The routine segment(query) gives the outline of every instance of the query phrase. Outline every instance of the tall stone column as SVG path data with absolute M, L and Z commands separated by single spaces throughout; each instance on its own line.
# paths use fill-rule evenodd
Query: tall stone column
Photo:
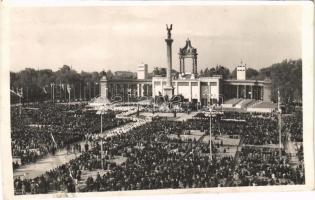
M 108 80 L 106 74 L 104 74 L 101 79 L 100 81 L 100 85 L 101 97 L 104 98 L 108 98 Z
M 171 98 L 173 95 L 173 91 L 174 89 L 172 85 L 172 74 L 171 76 L 172 70 L 172 45 L 173 39 L 171 37 L 172 23 L 169 28 L 167 24 L 167 29 L 168 33 L 167 38 L 166 37 L 165 41 L 167 45 L 167 65 L 168 63 L 167 70 L 167 74 L 166 86 L 164 88 L 164 94 L 169 96 L 167 97 Z

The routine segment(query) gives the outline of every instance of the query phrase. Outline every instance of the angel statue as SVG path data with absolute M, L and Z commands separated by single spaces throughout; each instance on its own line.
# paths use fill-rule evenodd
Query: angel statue
M 172 23 L 169 28 L 167 24 L 166 23 L 166 28 L 168 32 L 168 38 L 172 38 L 171 37 Z

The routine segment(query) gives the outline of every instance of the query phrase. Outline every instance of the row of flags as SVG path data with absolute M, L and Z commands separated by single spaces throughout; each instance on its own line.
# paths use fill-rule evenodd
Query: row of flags
M 53 83 L 51 84 L 50 85 L 51 88 L 55 86 L 56 85 L 58 88 L 58 85 L 60 89 L 61 87 L 63 91 L 64 90 L 66 89 L 68 93 L 70 93 L 72 88 L 75 86 L 73 85 L 67 84 L 55 84 Z M 45 94 L 49 94 L 48 93 L 46 88 L 50 86 L 49 85 L 47 85 L 42 88 L 42 89 Z
M 16 95 L 20 97 L 23 97 L 23 88 L 12 88 L 10 91 Z
M 12 87 L 14 88 L 10 89 L 10 91 L 20 97 L 23 97 L 23 88 L 16 88 Z M 60 84 L 56 85 L 58 86 L 64 90 L 66 89 L 69 94 L 71 90 L 74 86 L 75 85 L 66 84 Z M 42 87 L 43 92 L 46 94 L 48 94 L 47 89 L 49 86 L 49 85 L 45 85 L 47 86 Z M 50 86 L 53 87 L 57 84 L 51 84 Z
M 63 90 L 67 90 L 67 91 L 69 94 L 72 89 L 73 87 L 74 89 L 74 84 L 66 84 L 60 83 L 58 84 L 52 83 L 49 85 L 44 85 L 46 86 L 42 87 L 43 92 L 46 94 L 48 93 L 47 90 L 49 87 L 50 85 L 50 88 L 52 88 L 56 86 L 57 87 L 61 88 Z M 88 81 L 87 84 L 88 85 L 90 85 Z

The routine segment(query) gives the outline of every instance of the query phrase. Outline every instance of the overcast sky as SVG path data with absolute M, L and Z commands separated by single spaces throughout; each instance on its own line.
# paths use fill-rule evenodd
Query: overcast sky
M 179 70 L 178 52 L 179 48 L 184 46 L 186 39 L 190 38 L 192 45 L 198 50 L 198 71 L 207 67 L 212 67 L 218 64 L 226 66 L 232 70 L 242 60 L 249 67 L 258 69 L 286 59 L 294 59 L 301 58 L 301 29 L 302 11 L 301 7 L 277 5 L 269 6 L 233 6 L 145 6 L 129 7 L 125 6 L 97 7 L 39 7 L 35 8 L 27 7 L 11 7 L 11 71 L 17 71 L 29 67 L 42 69 L 47 68 L 56 70 L 65 64 L 72 66 L 75 70 L 79 71 L 124 70 L 135 71 L 138 63 L 148 63 L 150 72 L 156 66 L 166 67 L 166 45 L 164 39 L 167 35 L 165 24 L 173 24 L 172 36 L 174 40 L 173 45 L 173 68 Z M 186 70 L 191 71 L 190 67 L 186 65 Z

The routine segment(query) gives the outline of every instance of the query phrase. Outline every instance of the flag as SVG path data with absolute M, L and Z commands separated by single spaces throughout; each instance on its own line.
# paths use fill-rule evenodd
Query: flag
M 51 132 L 51 136 L 54 143 L 57 148 L 57 144 L 52 133 Z
M 71 84 L 67 84 L 67 90 L 70 95 L 71 88 L 70 85 Z
M 45 87 L 42 88 L 45 94 L 47 94 L 47 92 Z

